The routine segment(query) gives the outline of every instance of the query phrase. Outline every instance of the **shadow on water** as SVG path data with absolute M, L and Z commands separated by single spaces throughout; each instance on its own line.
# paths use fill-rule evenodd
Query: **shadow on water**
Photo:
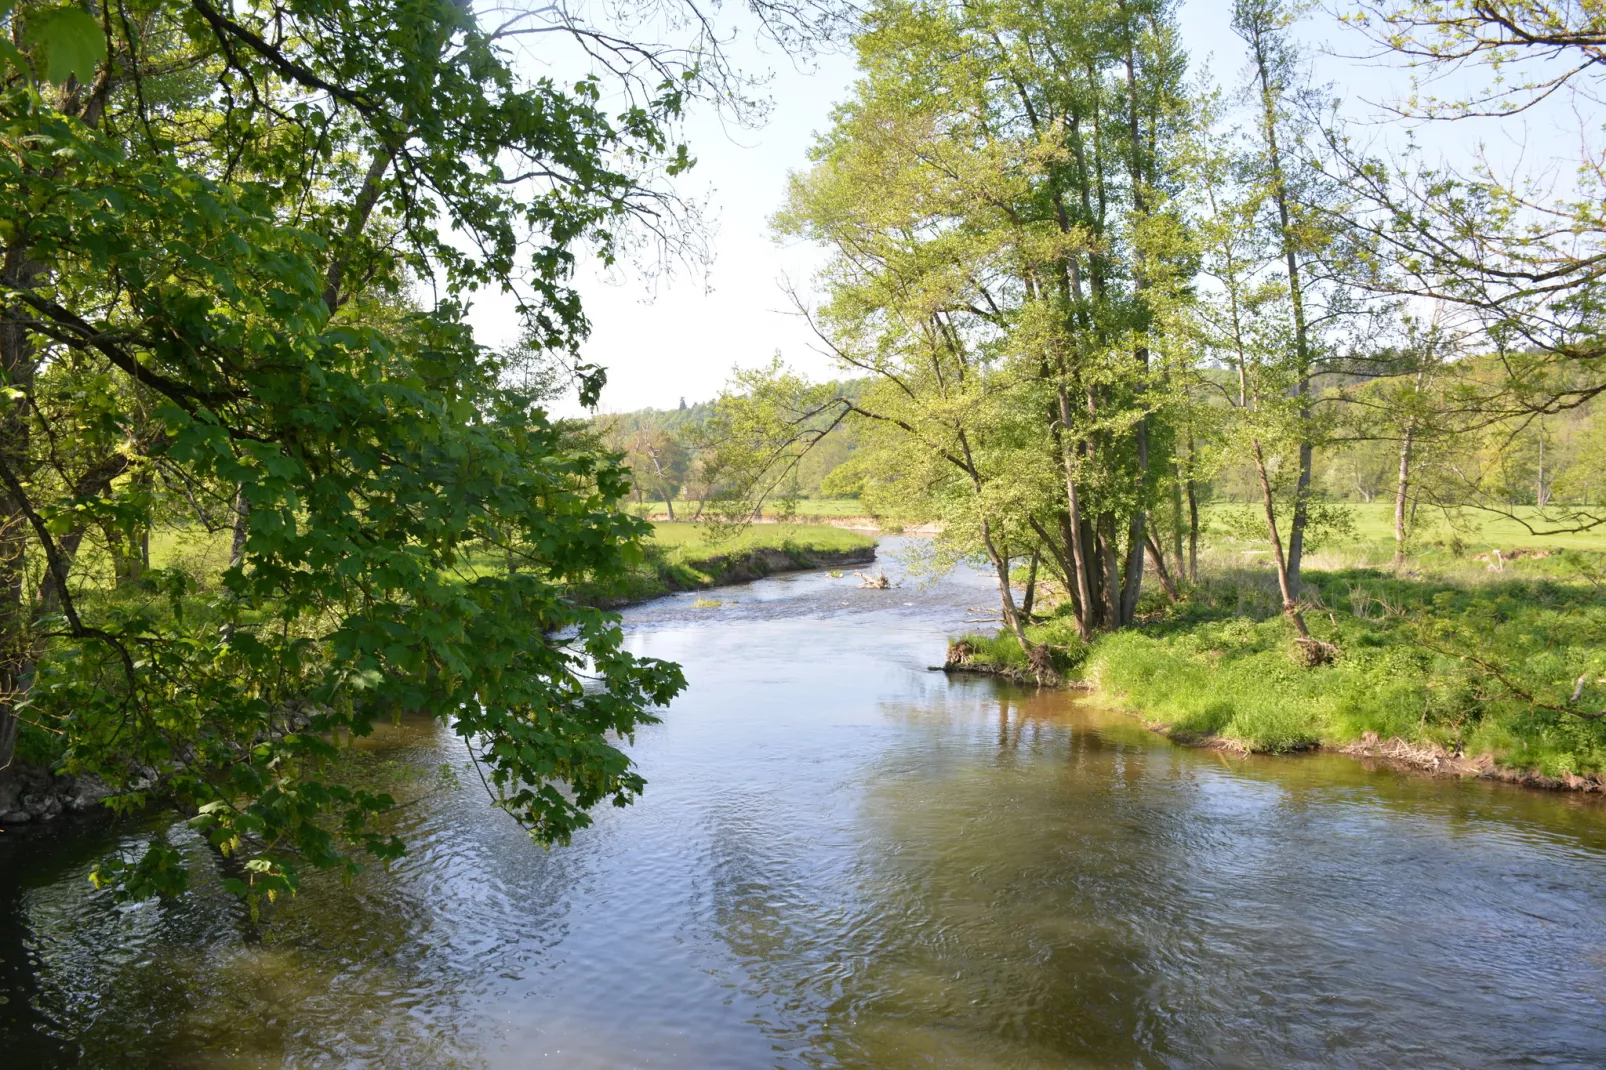
M 632 608 L 624 616 L 631 649 L 683 662 L 692 688 L 631 747 L 651 786 L 636 807 L 606 813 L 568 849 L 534 848 L 461 770 L 466 757 L 448 731 L 423 718 L 388 729 L 348 754 L 351 773 L 413 801 L 398 817 L 412 853 L 391 871 L 368 871 L 349 886 L 317 877 L 299 898 L 270 908 L 251 940 L 241 910 L 218 888 L 208 854 L 181 830 L 79 825 L 0 840 L 0 1049 L 26 1065 L 185 1066 L 941 1067 L 1602 1065 L 1606 1047 L 1606 808 L 1500 786 L 1407 778 L 1338 758 L 1237 759 L 1174 747 L 1128 720 L 1073 698 L 927 672 L 947 637 L 990 607 L 987 578 L 964 571 L 935 584 L 865 592 L 851 576 L 805 573 L 712 593 L 724 605 L 698 608 L 687 595 Z M 178 903 L 120 907 L 90 890 L 84 877 L 100 852 L 157 833 L 186 845 L 204 876 Z

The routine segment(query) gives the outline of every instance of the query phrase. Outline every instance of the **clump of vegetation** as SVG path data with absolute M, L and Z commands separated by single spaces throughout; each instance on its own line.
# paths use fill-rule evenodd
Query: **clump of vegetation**
M 1113 700 L 1183 740 L 1224 740 L 1254 751 L 1278 752 L 1355 743 L 1371 735 L 1471 756 L 1492 755 L 1500 764 L 1557 777 L 1606 771 L 1606 615 L 1599 578 L 1606 554 L 1572 552 L 1523 561 L 1520 571 L 1493 574 L 1471 565 L 1410 579 L 1367 567 L 1307 573 L 1306 616 L 1313 634 L 1339 651 L 1330 662 L 1310 669 L 1289 656 L 1294 627 L 1282 611 L 1274 576 L 1265 569 L 1210 569 L 1177 604 L 1150 603 L 1141 626 L 1100 636 L 1085 645 L 1060 616 L 1027 630 L 1033 641 L 1050 644 L 1059 671 L 1079 674 Z M 975 662 L 1025 670 L 1027 662 L 1012 634 L 964 637 Z
M 224 883 L 253 904 L 296 891 L 300 872 L 395 859 L 405 848 L 382 819 L 391 796 L 338 780 L 333 739 L 367 734 L 377 719 L 426 710 L 464 738 L 498 805 L 540 842 L 559 843 L 587 824 L 591 807 L 631 802 L 645 783 L 618 743 L 685 686 L 678 667 L 624 651 L 616 622 L 569 597 L 574 583 L 612 584 L 638 560 L 648 527 L 615 508 L 630 488 L 626 471 L 584 430 L 546 411 L 561 392 L 594 406 L 604 375 L 575 358 L 589 327 L 571 283 L 577 255 L 611 257 L 636 220 L 672 242 L 676 226 L 664 178 L 691 163 L 673 131 L 703 55 L 642 47 L 653 72 L 618 115 L 599 77 L 562 85 L 517 71 L 495 26 L 450 0 L 251 5 L 151 0 L 133 6 L 25 0 L 0 4 L 0 571 L 0 768 L 18 752 L 109 783 L 118 809 L 170 804 L 238 868 Z M 128 896 L 175 893 L 185 886 L 186 856 L 160 836 L 138 857 L 108 857 L 95 876 Z M 512 294 L 522 318 L 519 343 L 496 351 L 475 340 L 466 297 L 482 288 Z M 202 532 L 208 556 L 163 555 L 164 536 Z M 580 23 L 550 21 L 580 51 Z
M 1082 642 L 1073 620 L 1069 615 L 1063 614 L 1025 627 L 1027 637 L 1034 646 L 1046 648 L 1049 655 L 1049 663 L 1055 672 L 1066 678 L 1078 673 L 1084 664 L 1091 648 Z M 972 668 L 1012 670 L 1015 675 L 1025 678 L 1032 676 L 1033 668 L 1029 657 L 1012 632 L 1002 631 L 995 634 L 968 633 L 955 640 L 955 645 L 964 644 L 966 663 Z
M 725 603 L 721 600 L 703 597 L 694 600 L 692 604 L 694 608 L 715 608 L 723 606 Z

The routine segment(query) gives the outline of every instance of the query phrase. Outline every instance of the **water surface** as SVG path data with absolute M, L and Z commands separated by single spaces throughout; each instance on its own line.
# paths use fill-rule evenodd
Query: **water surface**
M 351 753 L 353 773 L 411 800 L 400 819 L 412 851 L 392 872 L 370 871 L 348 888 L 320 878 L 254 925 L 220 888 L 208 854 L 183 829 L 110 829 L 98 824 L 0 835 L 0 1038 L 7 1066 L 978 1067 L 1606 1066 L 1606 808 L 1588 799 L 1397 775 L 1337 757 L 1237 760 L 1181 748 L 1071 697 L 928 672 L 948 636 L 990 612 L 989 580 L 965 571 L 932 586 L 861 592 L 851 575 L 798 574 L 713 593 L 729 604 L 699 609 L 684 595 L 626 611 L 631 649 L 683 663 L 691 689 L 630 748 L 650 783 L 637 806 L 607 811 L 569 847 L 544 852 L 492 809 L 451 734 L 427 719 L 386 728 Z M 98 854 L 152 835 L 186 845 L 202 876 L 182 902 L 117 906 L 84 879 Z

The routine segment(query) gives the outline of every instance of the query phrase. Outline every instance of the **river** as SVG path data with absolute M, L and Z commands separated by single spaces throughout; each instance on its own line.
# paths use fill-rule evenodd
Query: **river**
M 183 827 L 110 830 L 102 821 L 0 833 L 0 1046 L 5 1066 L 737 1067 L 1461 1067 L 1606 1065 L 1606 809 L 1596 800 L 1483 783 L 1428 780 L 1327 756 L 1237 759 L 1176 746 L 1079 698 L 929 672 L 947 637 L 992 610 L 989 579 L 964 569 L 936 583 L 875 592 L 823 573 L 792 574 L 706 595 L 728 604 L 698 609 L 686 594 L 625 611 L 630 648 L 684 664 L 690 690 L 630 747 L 650 785 L 636 806 L 603 810 L 571 846 L 544 852 L 492 808 L 451 733 L 425 718 L 387 727 L 350 751 L 352 774 L 410 800 L 399 819 L 411 853 L 391 871 L 370 870 L 347 887 L 320 876 L 254 924 L 220 888 L 206 852 Z M 183 845 L 201 872 L 194 892 L 178 902 L 116 905 L 85 880 L 98 854 L 156 834 Z

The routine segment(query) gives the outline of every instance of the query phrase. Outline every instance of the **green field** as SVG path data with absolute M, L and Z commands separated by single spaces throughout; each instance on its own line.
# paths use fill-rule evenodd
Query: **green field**
M 796 502 L 794 515 L 800 517 L 854 517 L 867 515 L 863 503 L 857 499 L 801 499 Z M 666 503 L 660 500 L 641 503 L 629 503 L 629 509 L 639 515 L 659 515 L 667 512 Z M 677 501 L 675 505 L 677 520 L 692 516 L 696 511 L 696 502 Z M 780 515 L 772 503 L 762 510 L 764 518 L 773 518 Z
M 767 566 L 753 564 L 750 558 L 756 551 L 779 551 L 790 556 L 798 567 L 811 567 L 814 555 L 866 550 L 876 544 L 874 537 L 834 526 L 786 523 L 743 526 L 720 526 L 706 524 L 655 522 L 653 536 L 645 545 L 645 558 L 623 582 L 606 587 L 581 586 L 575 595 L 601 605 L 620 605 L 680 591 L 701 589 L 760 575 Z
M 652 544 L 688 559 L 705 558 L 721 554 L 744 553 L 759 549 L 793 548 L 805 551 L 839 551 L 865 547 L 874 544 L 873 538 L 851 530 L 832 526 L 788 523 L 754 525 L 737 528 L 728 533 L 706 524 L 655 522 Z
M 1593 531 L 1536 536 L 1522 522 L 1542 531 L 1564 525 L 1546 522 L 1540 510 L 1532 506 L 1512 507 L 1515 519 L 1470 509 L 1449 513 L 1436 509 L 1419 509 L 1415 528 L 1408 533 L 1408 555 L 1428 560 L 1448 557 L 1458 541 L 1464 555 L 1475 555 L 1514 549 L 1583 550 L 1606 551 L 1606 525 Z M 1345 537 L 1317 543 L 1317 553 L 1358 554 L 1379 562 L 1391 561 L 1394 551 L 1393 502 L 1343 505 L 1353 524 L 1353 532 Z M 1228 539 L 1228 513 L 1252 513 L 1257 526 L 1260 522 L 1259 506 L 1212 503 L 1201 508 L 1205 544 L 1249 548 L 1264 543 L 1264 538 Z

